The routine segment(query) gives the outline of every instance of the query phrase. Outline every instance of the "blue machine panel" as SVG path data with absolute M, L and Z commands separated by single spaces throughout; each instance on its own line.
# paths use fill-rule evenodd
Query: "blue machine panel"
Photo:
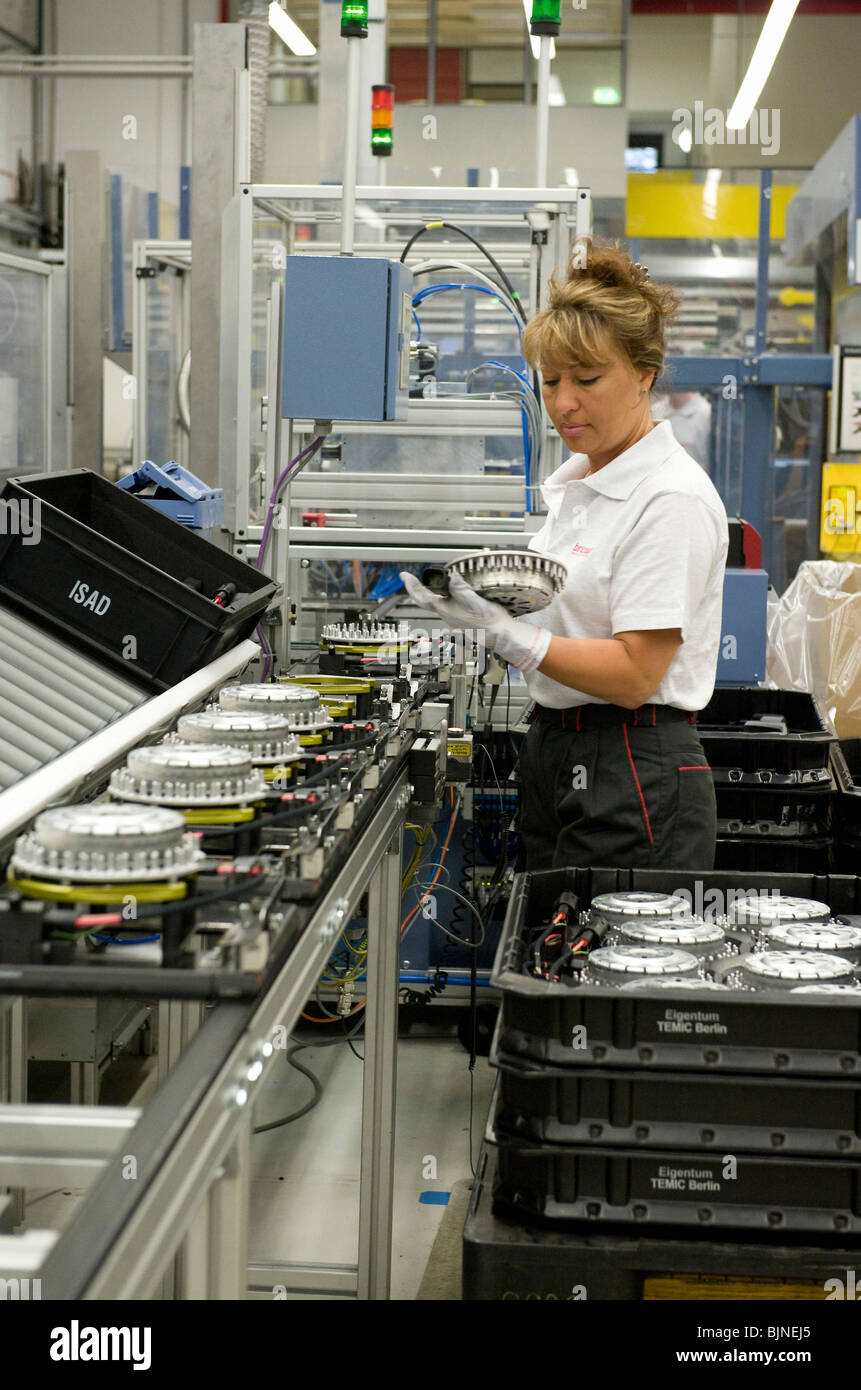
M 373 257 L 295 255 L 287 258 L 284 274 L 284 310 L 282 414 L 287 418 L 379 422 L 406 419 L 409 387 L 409 347 L 412 312 L 412 272 L 399 262 Z
M 764 570 L 756 569 L 728 568 L 725 573 L 721 642 L 715 683 L 716 687 L 756 685 L 764 680 L 766 664 L 768 574 Z

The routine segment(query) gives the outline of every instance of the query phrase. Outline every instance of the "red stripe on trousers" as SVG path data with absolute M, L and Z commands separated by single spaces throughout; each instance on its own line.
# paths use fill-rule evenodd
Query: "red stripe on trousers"
M 631 752 L 629 742 L 627 731 L 627 725 L 623 723 L 622 727 L 624 740 L 629 762 L 632 772 L 641 804 L 650 843 L 654 845 L 654 839 L 651 828 L 648 812 L 636 769 Z

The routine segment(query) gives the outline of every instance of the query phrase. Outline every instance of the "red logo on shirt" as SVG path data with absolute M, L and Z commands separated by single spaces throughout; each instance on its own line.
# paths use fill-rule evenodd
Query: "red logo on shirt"
M 593 547 L 587 547 L 577 543 L 572 549 L 572 554 L 577 555 L 589 555 L 592 551 Z

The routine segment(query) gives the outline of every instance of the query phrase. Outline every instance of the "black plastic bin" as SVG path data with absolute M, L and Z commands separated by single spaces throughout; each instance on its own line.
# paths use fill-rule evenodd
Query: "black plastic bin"
M 724 836 L 719 834 L 716 843 L 715 870 L 733 869 L 780 875 L 795 874 L 827 874 L 835 865 L 835 847 L 832 835 L 781 837 L 776 835 Z
M 718 834 L 724 836 L 761 836 L 790 837 L 827 835 L 831 833 L 832 788 L 829 781 L 812 787 L 731 786 L 716 784 Z
M 861 1159 L 861 1079 L 833 1079 L 613 1069 L 579 1071 L 506 1058 L 495 1046 L 489 1059 L 498 1072 L 497 1133 L 516 1139 L 566 1145 L 695 1150 L 716 1154 L 751 1152 Z
M 861 737 L 837 741 L 831 747 L 831 762 L 837 787 L 836 806 L 839 828 L 855 836 L 861 836 Z
M 12 607 L 154 691 L 165 690 L 250 635 L 274 596 L 277 586 L 267 577 L 87 469 L 9 479 L 3 489 L 3 500 L 39 505 L 39 543 L 25 546 L 21 535 L 0 535 L 0 597 Z M 214 598 L 225 585 L 236 586 L 222 607 Z
M 462 1297 L 464 1301 L 580 1301 L 624 1301 L 692 1299 L 825 1300 L 827 1280 L 837 1280 L 845 1288 L 847 1269 L 858 1269 L 858 1242 L 825 1248 L 792 1238 L 779 1229 L 743 1240 L 706 1238 L 702 1229 L 686 1236 L 681 1230 L 661 1237 L 652 1230 L 629 1228 L 621 1237 L 591 1223 L 550 1228 L 492 1210 L 492 1193 L 497 1171 L 497 1154 L 492 1146 L 483 1143 L 463 1234 L 463 1268 Z
M 622 991 L 606 987 L 545 982 L 522 971 L 532 929 L 547 921 L 562 891 L 573 891 L 584 910 L 599 892 L 640 890 L 686 894 L 694 911 L 708 915 L 731 904 L 731 895 L 773 892 L 827 902 L 835 914 L 861 915 L 861 877 L 846 875 L 785 875 L 732 871 L 628 870 L 598 867 L 590 869 L 560 869 L 516 876 L 490 982 L 502 997 L 496 1045 L 510 1058 L 579 1069 L 611 1067 L 845 1077 L 861 1076 L 861 997 L 699 989 Z
M 498 1150 L 498 1168 L 494 1191 L 494 1206 L 530 1219 L 592 1223 L 595 1227 L 645 1224 L 701 1230 L 782 1231 L 828 1238 L 861 1236 L 861 1162 L 754 1154 L 721 1155 L 677 1149 L 648 1151 L 539 1145 L 511 1139 L 490 1129 L 487 1138 Z
M 814 697 L 806 693 L 745 687 L 737 689 L 718 689 L 698 718 L 698 731 L 708 760 L 716 774 L 716 781 L 741 779 L 765 772 L 780 777 L 820 770 L 827 781 L 830 748 L 834 738 Z M 754 722 L 772 717 L 783 719 L 786 729 L 785 734 Z

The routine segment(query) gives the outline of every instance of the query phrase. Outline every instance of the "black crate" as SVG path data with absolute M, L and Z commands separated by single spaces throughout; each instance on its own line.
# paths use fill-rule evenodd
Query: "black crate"
M 718 834 L 722 837 L 740 837 L 744 840 L 758 839 L 765 835 L 773 840 L 795 840 L 799 837 L 813 838 L 832 834 L 832 796 L 828 787 L 817 788 L 813 791 L 760 791 L 753 788 L 714 787 L 718 806 Z
M 537 1220 L 589 1222 L 597 1226 L 650 1225 L 711 1230 L 782 1231 L 826 1237 L 861 1238 L 861 1162 L 745 1153 L 721 1155 L 681 1150 L 650 1150 L 531 1144 L 490 1129 L 486 1137 L 498 1148 L 498 1167 L 494 1190 L 494 1207 Z
M 709 763 L 718 775 L 717 780 L 737 780 L 745 775 L 768 773 L 781 777 L 818 770 L 828 771 L 829 750 L 834 738 L 814 697 L 806 693 L 765 690 L 754 686 L 737 689 L 718 689 L 698 718 L 698 731 Z M 775 716 L 785 720 L 786 732 L 776 732 L 751 721 Z
M 832 835 L 783 837 L 776 835 L 726 836 L 718 834 L 716 845 L 714 867 L 718 870 L 750 871 L 778 875 L 812 874 L 827 875 L 835 865 L 834 839 Z
M 591 1224 L 546 1227 L 492 1209 L 492 1192 L 497 1172 L 497 1154 L 491 1145 L 483 1144 L 463 1235 L 463 1299 L 467 1301 L 536 1300 L 638 1301 L 652 1299 L 826 1299 L 828 1280 L 837 1280 L 841 1289 L 846 1287 L 848 1270 L 856 1269 L 860 1250 L 857 1242 L 811 1244 L 777 1230 L 758 1237 L 748 1233 L 743 1242 L 709 1238 L 701 1230 L 688 1237 L 678 1230 L 662 1236 L 631 1227 L 622 1237 Z
M 278 588 L 265 576 L 88 469 L 8 479 L 2 493 L 3 500 L 40 504 L 40 541 L 26 547 L 21 536 L 0 534 L 0 596 L 14 608 L 152 690 L 165 690 L 250 635 Z M 213 601 L 217 592 L 229 583 L 237 590 L 224 607 Z
M 730 904 L 730 894 L 773 891 L 827 902 L 835 914 L 861 914 L 861 880 L 858 876 L 708 872 L 595 868 L 553 870 L 516 876 L 490 982 L 502 994 L 498 1044 L 509 1056 L 568 1067 L 626 1067 L 835 1076 L 861 1076 L 861 1003 L 850 996 L 814 996 L 772 992 L 675 990 L 623 992 L 608 987 L 548 983 L 521 973 L 532 928 L 546 921 L 561 892 L 572 891 L 584 910 L 599 892 L 642 890 L 686 894 L 694 910 L 707 915 Z
M 641 1148 L 675 1148 L 721 1153 L 751 1152 L 861 1158 L 861 1080 L 834 1080 L 729 1074 L 711 1074 L 603 1068 L 578 1070 L 537 1064 L 508 1056 L 495 1043 L 489 1060 L 498 1071 L 498 1101 L 495 1124 L 499 1134 L 546 1144 Z
M 715 785 L 719 836 L 728 836 L 782 838 L 814 837 L 832 834 L 832 792 L 828 782 L 810 787 L 798 786 L 788 787 Z
M 839 788 L 845 792 L 852 794 L 857 793 L 861 800 L 861 738 L 838 739 L 832 746 L 832 759 Z
M 839 740 L 833 744 L 831 750 L 831 763 L 837 787 L 835 802 L 836 818 L 840 832 L 848 837 L 851 843 L 852 837 L 861 837 L 861 738 Z
M 840 873 L 850 874 L 861 867 L 861 831 L 853 834 L 849 831 L 843 831 L 838 836 L 835 843 L 835 866 Z

